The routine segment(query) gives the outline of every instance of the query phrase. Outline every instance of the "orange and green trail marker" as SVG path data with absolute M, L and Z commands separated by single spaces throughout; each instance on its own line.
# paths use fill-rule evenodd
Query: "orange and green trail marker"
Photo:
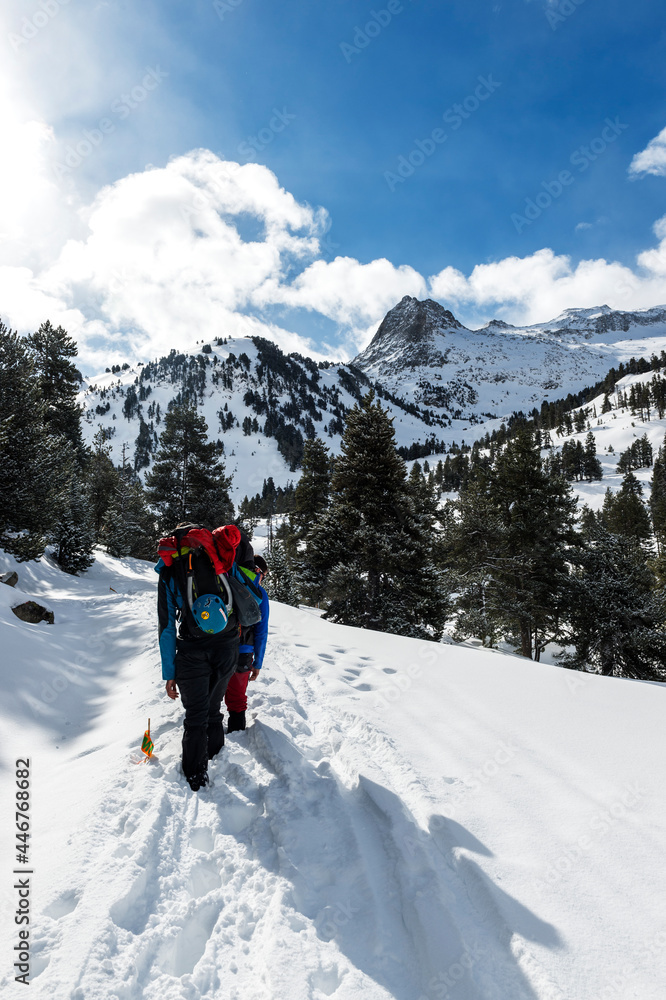
M 149 759 L 153 754 L 154 745 L 151 739 L 150 732 L 150 718 L 148 721 L 148 727 L 144 734 L 141 748 L 141 750 Z

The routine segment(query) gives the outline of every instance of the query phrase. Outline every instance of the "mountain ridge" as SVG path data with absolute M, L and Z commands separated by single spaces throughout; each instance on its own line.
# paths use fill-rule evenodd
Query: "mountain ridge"
M 368 347 L 349 363 L 318 362 L 295 353 L 285 354 L 275 343 L 259 338 L 213 338 L 189 354 L 173 350 L 163 358 L 119 371 L 107 372 L 84 383 L 80 399 L 84 412 L 84 433 L 89 443 L 101 427 L 117 464 L 123 459 L 123 448 L 139 472 L 150 468 L 157 449 L 162 416 L 173 402 L 191 402 L 203 412 L 211 439 L 220 441 L 238 495 L 257 493 L 269 475 L 280 487 L 295 479 L 305 438 L 319 436 L 337 455 L 347 410 L 372 388 L 393 419 L 397 444 L 406 453 L 416 444 L 420 455 L 444 451 L 447 444 L 478 438 L 515 412 L 526 411 L 598 383 L 618 362 L 666 350 L 666 306 L 631 313 L 608 311 L 608 307 L 567 311 L 545 324 L 517 328 L 496 319 L 477 331 L 466 328 L 440 303 L 405 296 L 385 317 Z
M 566 310 L 552 321 L 519 327 L 495 319 L 476 331 L 463 326 L 449 310 L 432 300 L 421 301 L 406 295 L 385 317 L 368 346 L 352 361 L 368 378 L 380 380 L 391 392 L 409 396 L 415 403 L 439 410 L 459 409 L 465 419 L 475 419 L 487 412 L 502 414 L 538 405 L 556 389 L 563 396 L 601 378 L 609 368 L 635 354 L 650 354 L 644 342 L 654 336 L 662 346 L 666 339 L 666 305 L 633 312 L 611 311 L 608 306 Z M 608 336 L 618 332 L 625 335 L 619 342 Z M 634 340 L 643 342 L 640 350 L 632 350 Z

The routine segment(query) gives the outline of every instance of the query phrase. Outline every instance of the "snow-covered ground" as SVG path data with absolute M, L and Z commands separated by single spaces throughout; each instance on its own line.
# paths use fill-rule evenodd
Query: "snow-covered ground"
M 648 384 L 654 376 L 653 372 L 625 376 L 616 383 L 616 392 L 611 398 L 613 409 L 603 415 L 602 410 L 604 398 L 603 393 L 586 404 L 570 411 L 572 419 L 578 411 L 589 411 L 589 429 L 594 435 L 598 458 L 602 464 L 603 480 L 589 482 L 573 481 L 571 485 L 580 502 L 596 511 L 602 508 L 607 488 L 615 492 L 620 489 L 624 477 L 617 469 L 619 457 L 639 438 L 647 434 L 655 459 L 666 438 L 666 417 L 660 419 L 656 410 L 652 409 L 649 420 L 643 420 L 628 407 L 618 407 L 618 392 L 628 395 L 632 385 Z M 474 426 L 462 421 L 454 421 L 446 433 L 450 436 L 458 429 L 457 443 L 471 444 L 474 440 L 499 429 L 502 421 L 498 419 Z M 580 441 L 584 446 L 588 431 L 587 425 L 585 430 L 560 437 L 551 430 L 551 448 L 542 448 L 542 457 L 546 459 L 553 451 L 561 451 L 565 442 Z M 653 468 L 637 469 L 634 474 L 641 483 L 645 501 L 649 499 Z M 437 454 L 428 457 L 429 468 L 434 468 L 439 460 L 445 461 L 446 454 Z M 454 493 L 446 495 L 450 499 L 456 498 Z
M 99 555 L 94 567 L 81 579 L 65 576 L 47 562 L 17 565 L 2 556 L 1 569 L 17 568 L 22 589 L 55 610 L 55 624 L 25 625 L 9 609 L 24 595 L 0 584 L 3 856 L 0 990 L 3 1000 L 27 995 L 13 977 L 17 891 L 14 885 L 14 761 L 29 756 L 32 776 L 31 909 L 32 997 L 62 1000 L 324 1000 L 442 1000 L 663 1000 L 666 977 L 666 819 L 664 686 L 583 675 L 487 650 L 428 643 L 333 625 L 306 611 L 273 605 L 266 668 L 250 689 L 250 728 L 232 736 L 211 769 L 213 786 L 192 794 L 179 771 L 182 708 L 163 694 L 155 632 L 155 576 L 149 564 Z M 132 764 L 149 716 L 158 757 L 150 764 Z

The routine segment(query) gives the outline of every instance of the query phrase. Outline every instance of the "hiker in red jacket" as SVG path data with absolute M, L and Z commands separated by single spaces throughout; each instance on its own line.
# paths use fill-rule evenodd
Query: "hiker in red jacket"
M 263 664 L 268 632 L 269 606 L 268 596 L 261 584 L 268 573 L 268 569 L 265 559 L 259 555 L 253 555 L 251 559 L 249 554 L 237 557 L 241 572 L 253 575 L 253 582 L 261 594 L 261 621 L 255 625 L 241 629 L 238 664 L 235 674 L 230 678 L 224 698 L 229 714 L 227 733 L 246 730 L 247 691 L 248 681 L 254 681 L 258 676 Z

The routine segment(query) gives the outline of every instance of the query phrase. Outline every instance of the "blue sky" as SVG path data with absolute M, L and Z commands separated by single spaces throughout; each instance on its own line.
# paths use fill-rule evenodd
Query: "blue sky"
M 52 187 L 54 166 L 105 119 L 112 124 L 97 146 L 76 167 L 55 175 L 54 236 L 37 261 L 34 240 L 24 262 L 54 292 L 53 267 L 62 283 L 66 240 L 90 241 L 85 227 L 99 190 L 147 168 L 157 171 L 200 147 L 223 161 L 266 166 L 298 205 L 326 209 L 317 222 L 318 251 L 305 260 L 302 247 L 292 260 L 282 253 L 279 280 L 283 287 L 318 260 L 317 292 L 252 296 L 232 308 L 312 341 L 325 354 L 362 345 L 391 301 L 391 286 L 395 293 L 433 294 L 469 322 L 481 322 L 493 315 L 521 322 L 549 319 L 559 307 L 589 305 L 618 282 L 612 266 L 623 265 L 628 287 L 617 307 L 640 307 L 666 302 L 666 273 L 653 227 L 666 212 L 666 172 L 659 156 L 652 168 L 629 174 L 631 162 L 666 127 L 666 21 L 655 2 L 514 0 L 510 2 L 411 0 L 307 0 L 223 0 L 102 2 L 85 7 L 80 0 L 41 0 L 42 4 L 11 0 L 2 24 L 7 51 L 6 106 L 50 130 L 44 148 Z M 101 290 L 98 273 L 95 296 L 80 274 L 61 304 L 82 313 L 89 338 L 113 334 L 134 351 L 162 342 L 126 305 L 110 307 L 113 288 Z M 366 278 L 372 308 L 359 303 L 355 316 L 325 305 L 343 271 L 361 299 Z M 514 257 L 526 262 L 520 274 L 544 268 L 559 290 L 538 300 L 538 286 L 526 288 L 506 262 Z M 245 241 L 261 239 L 267 216 L 236 212 L 235 227 Z M 579 262 L 602 260 L 612 269 L 594 266 L 595 280 L 585 287 Z M 510 296 L 496 292 L 506 278 L 514 282 Z M 652 252 L 648 273 L 636 256 Z M 337 256 L 355 264 L 329 268 Z M 502 265 L 503 271 L 478 272 L 484 265 Z M 385 257 L 392 268 L 369 267 Z M 142 87 L 149 69 L 156 86 Z M 23 309 L 24 323 L 39 309 Z

